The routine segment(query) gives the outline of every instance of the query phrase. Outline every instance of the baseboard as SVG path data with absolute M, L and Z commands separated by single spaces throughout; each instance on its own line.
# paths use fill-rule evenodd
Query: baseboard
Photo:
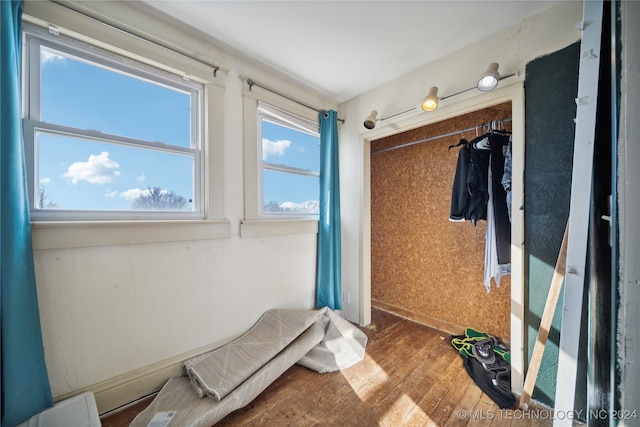
M 372 298 L 371 302 L 372 306 L 399 316 L 447 333 L 451 335 L 455 335 L 464 334 L 465 327 L 451 323 L 422 314 L 413 312 L 378 300 Z
M 228 339 L 216 342 L 173 357 L 118 376 L 90 386 L 62 395 L 55 397 L 54 401 L 59 402 L 88 391 L 94 392 L 98 411 L 101 415 L 122 407 L 143 397 L 150 395 L 160 390 L 169 378 L 176 377 L 183 374 L 183 365 L 185 361 L 193 357 L 215 349 L 231 341 L 237 337 L 233 337 Z

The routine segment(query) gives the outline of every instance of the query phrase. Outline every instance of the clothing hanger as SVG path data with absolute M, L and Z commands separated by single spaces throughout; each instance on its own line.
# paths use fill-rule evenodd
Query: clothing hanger
M 448 151 L 449 151 L 453 148 L 464 145 L 467 145 L 468 143 L 468 142 L 464 137 L 457 143 L 459 144 L 451 145 L 448 147 Z
M 488 132 L 490 134 L 507 135 L 511 135 L 510 131 L 505 130 L 504 126 L 504 122 L 501 120 L 497 120 L 493 121 L 489 122 L 491 123 L 487 123 L 489 129 Z
M 489 139 L 486 135 L 485 137 L 481 139 L 473 144 L 474 148 L 480 150 L 489 150 L 490 148 L 490 144 Z
M 463 145 L 468 145 L 468 142 L 464 134 L 464 130 L 461 130 L 460 132 L 461 138 L 458 144 L 452 145 L 451 144 L 448 148 L 448 151 L 450 151 L 452 147 L 453 148 Z
M 485 123 L 476 126 L 476 136 L 471 142 L 471 147 L 478 150 L 487 150 L 490 148 L 489 144 L 489 140 L 487 136 L 489 134 L 485 130 L 486 127 L 487 129 L 489 124 Z

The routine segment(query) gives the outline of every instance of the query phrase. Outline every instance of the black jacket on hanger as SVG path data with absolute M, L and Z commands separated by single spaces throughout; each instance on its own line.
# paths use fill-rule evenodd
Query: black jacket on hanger
M 504 173 L 505 155 L 505 151 L 510 139 L 508 134 L 493 132 L 488 135 L 489 137 L 491 157 L 492 195 L 492 202 L 494 214 L 494 219 L 498 260 L 498 264 L 510 264 L 511 223 L 509 216 L 509 212 L 506 198 L 507 194 L 502 184 L 502 178 Z
M 490 151 L 486 145 L 482 143 L 486 136 L 481 136 L 476 138 L 469 143 L 470 156 L 469 157 L 469 167 L 467 181 L 467 185 L 469 193 L 468 218 L 474 226 L 480 220 L 486 220 L 487 216 L 487 205 L 489 197 L 488 188 L 488 171 L 490 156 Z
M 462 147 L 458 154 L 457 162 L 452 191 L 450 214 L 449 220 L 455 222 L 469 219 L 468 207 L 469 193 L 467 185 L 467 181 L 469 166 L 470 151 L 468 145 L 468 140 L 462 139 L 458 145 L 462 145 Z

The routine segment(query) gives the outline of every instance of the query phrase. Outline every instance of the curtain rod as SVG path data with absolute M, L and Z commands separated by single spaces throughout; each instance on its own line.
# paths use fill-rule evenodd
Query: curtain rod
M 411 142 L 398 145 L 396 146 L 390 147 L 370 152 L 373 154 L 380 153 L 397 149 L 417 144 L 447 137 L 456 135 L 465 132 L 469 132 L 477 129 L 479 127 L 472 127 L 460 130 L 459 130 L 436 136 L 430 137 L 423 139 Z M 497 120 L 494 122 L 504 123 L 512 121 L 512 118 L 505 118 L 507 119 Z M 491 124 L 493 122 L 489 122 L 480 126 L 483 128 Z
M 193 56 L 187 53 L 141 35 L 132 32 L 132 31 L 107 22 L 80 10 L 69 6 L 59 1 L 53 0 L 49 0 L 53 3 L 74 12 L 84 16 L 103 25 L 139 39 L 146 42 L 162 48 L 210 67 L 213 68 L 213 76 L 217 78 L 217 73 L 220 69 L 219 66 L 201 59 Z
M 273 89 L 256 82 L 248 77 L 247 82 L 250 92 L 254 85 L 279 96 L 307 108 L 322 114 L 327 111 L 325 110 L 318 109 L 296 99 L 292 98 Z M 338 118 L 337 120 L 344 124 L 345 120 Z

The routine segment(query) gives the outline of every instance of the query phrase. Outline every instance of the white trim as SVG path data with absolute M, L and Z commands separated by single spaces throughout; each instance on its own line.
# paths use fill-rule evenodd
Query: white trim
M 192 80 L 207 83 L 222 85 L 226 72 L 222 69 L 217 70 L 217 77 L 213 77 L 213 67 L 176 53 L 132 35 L 105 25 L 97 24 L 95 20 L 51 2 L 26 1 L 22 20 L 44 28 L 46 32 L 51 27 L 55 28 L 60 35 L 65 35 L 81 41 L 110 51 L 164 70 L 178 76 L 189 76 Z M 121 11 L 127 8 L 131 16 L 135 16 L 140 13 L 125 2 L 117 6 Z
M 280 219 L 272 220 L 246 220 L 241 222 L 240 227 L 240 236 L 243 238 L 272 236 L 298 234 L 318 234 L 318 221 L 309 219 L 294 220 Z
M 54 402 L 59 402 L 85 392 L 90 391 L 94 393 L 97 406 L 100 414 L 116 409 L 136 400 L 159 391 L 166 381 L 171 378 L 180 376 L 184 374 L 183 367 L 184 362 L 189 359 L 220 347 L 238 337 L 236 336 L 213 343 L 156 363 L 135 370 L 101 382 L 54 398 Z
M 48 222 L 32 222 L 32 238 L 34 250 L 61 249 L 97 246 L 124 245 L 184 241 L 222 239 L 231 237 L 231 225 L 229 221 L 137 221 L 115 222 Z
M 98 25 L 91 19 L 49 2 L 27 2 L 23 16 L 24 28 L 48 40 L 48 27 L 53 26 L 61 33 L 56 41 L 70 37 L 89 50 L 102 49 L 109 52 L 109 57 L 125 56 L 129 65 L 133 60 L 142 63 L 141 70 L 153 69 L 161 74 L 165 80 L 175 80 L 185 88 L 199 86 L 196 82 L 204 86 L 197 91 L 203 108 L 196 127 L 201 140 L 199 148 L 200 154 L 196 160 L 200 169 L 201 180 L 194 185 L 194 195 L 200 196 L 200 206 L 194 206 L 198 215 L 172 215 L 171 220 L 176 227 L 170 226 L 144 238 L 144 232 L 135 234 L 133 238 L 123 237 L 117 241 L 137 243 L 184 240 L 192 238 L 189 231 L 183 236 L 176 229 L 185 228 L 183 220 L 204 219 L 202 228 L 208 230 L 201 235 L 216 238 L 228 237 L 225 205 L 224 106 L 224 85 L 226 73 L 220 70 L 216 79 L 212 74 L 211 68 L 195 61 L 145 42 L 135 37 L 102 25 Z M 98 223 L 87 228 L 101 231 L 89 235 L 106 237 L 105 242 L 83 238 L 65 238 L 62 247 L 93 246 L 113 243 L 113 239 L 103 231 L 112 226 L 117 230 L 128 228 L 128 224 L 116 225 L 109 222 L 114 218 L 109 217 L 104 223 L 105 218 L 94 218 Z M 169 221 L 166 216 L 152 215 L 146 221 Z M 87 223 L 79 223 L 75 226 L 69 225 L 70 229 L 86 230 Z M 122 217 L 126 221 L 134 221 L 139 218 L 133 215 Z M 31 181 L 34 173 L 31 169 L 28 176 Z M 60 227 L 53 219 L 52 228 Z M 25 93 L 27 97 L 38 97 L 34 94 Z M 37 231 L 36 235 L 51 235 Z M 36 57 L 39 53 L 35 48 L 33 53 Z M 35 16 L 45 16 L 45 21 Z M 186 227 L 192 232 L 196 227 Z M 147 229 L 144 224 L 142 220 L 142 229 Z
M 244 161 L 244 206 L 245 210 L 244 214 L 244 218 L 250 220 L 255 220 L 259 218 L 260 204 L 262 199 L 259 176 L 259 151 L 256 147 L 259 127 L 258 122 L 258 101 L 251 97 L 245 95 L 243 99 Z
M 272 105 L 258 100 L 258 108 L 259 114 L 271 121 L 279 124 L 283 126 L 293 127 L 300 131 L 314 136 L 319 137 L 319 122 L 316 114 L 316 119 L 314 120 L 304 116 L 299 116 Z M 315 127 L 315 131 L 311 130 Z
M 371 323 L 371 222 L 370 153 L 371 141 L 380 138 L 438 122 L 505 102 L 512 101 L 512 159 L 513 163 L 512 192 L 511 259 L 511 331 L 510 339 L 511 353 L 511 373 L 512 391 L 521 394 L 524 381 L 524 340 L 525 336 L 524 273 L 524 119 L 524 85 L 520 74 L 501 81 L 498 89 L 482 93 L 471 91 L 441 102 L 437 110 L 427 114 L 419 112 L 404 118 L 388 123 L 381 127 L 361 134 L 363 145 L 363 193 L 360 249 L 361 253 L 360 314 L 359 324 L 365 325 Z
M 77 128 L 53 123 L 49 123 L 36 120 L 23 119 L 25 123 L 24 127 L 28 130 L 30 134 L 40 131 L 52 135 L 87 140 L 103 143 L 107 143 L 141 149 L 150 150 L 193 157 L 196 157 L 199 150 L 194 148 L 172 145 L 105 133 L 93 130 Z
M 556 413 L 563 414 L 571 414 L 574 408 L 578 370 L 578 360 L 580 349 L 580 333 L 583 307 L 582 302 L 587 272 L 586 266 L 593 173 L 593 160 L 596 125 L 603 12 L 603 1 L 588 1 L 584 3 L 583 20 L 585 26 L 580 47 L 581 52 L 579 71 L 576 121 L 570 203 L 565 282 L 564 286 L 563 305 L 555 396 L 554 400 Z M 554 420 L 553 426 L 572 426 L 572 420 L 567 417 L 561 417 Z
M 318 214 L 292 213 L 264 213 L 262 205 L 263 201 L 263 170 L 277 170 L 302 176 L 319 177 L 319 164 L 317 175 L 315 171 L 298 169 L 284 165 L 266 164 L 262 161 L 261 131 L 262 118 L 266 119 L 283 126 L 288 126 L 296 130 L 310 135 L 319 136 L 319 122 L 318 113 L 291 101 L 255 86 L 250 90 L 247 85 L 243 92 L 244 148 L 244 186 L 245 208 L 244 217 L 248 225 L 253 221 L 278 221 L 279 225 L 271 228 L 267 235 L 271 235 L 275 230 L 282 229 L 283 224 L 296 224 L 295 220 L 317 220 Z M 253 226 L 245 226 L 245 238 L 255 232 L 263 233 Z M 295 229 L 284 234 L 298 233 Z M 259 230 L 266 230 L 267 226 L 260 226 Z
M 24 136 L 32 219 L 37 221 L 80 220 L 166 220 L 203 219 L 205 215 L 203 171 L 207 169 L 203 162 L 203 131 L 204 88 L 202 83 L 193 82 L 144 63 L 96 46 L 72 37 L 49 33 L 39 26 L 26 22 L 23 29 L 25 50 L 24 67 L 25 82 L 29 82 L 24 100 Z M 134 149 L 160 152 L 188 158 L 192 164 L 191 171 L 182 176 L 191 182 L 192 208 L 187 211 L 156 211 L 152 212 L 131 210 L 115 211 L 105 210 L 47 209 L 37 206 L 36 199 L 39 193 L 38 178 L 38 168 L 34 166 L 40 161 L 36 136 L 38 132 L 78 139 L 125 146 Z M 41 85 L 40 79 L 42 47 L 72 60 L 86 63 L 94 67 L 104 68 L 110 72 L 122 74 L 129 78 L 147 82 L 170 90 L 188 95 L 191 103 L 190 126 L 188 146 L 174 145 L 144 140 L 132 137 L 113 135 L 97 131 L 73 127 L 63 124 L 43 122 L 40 109 Z

